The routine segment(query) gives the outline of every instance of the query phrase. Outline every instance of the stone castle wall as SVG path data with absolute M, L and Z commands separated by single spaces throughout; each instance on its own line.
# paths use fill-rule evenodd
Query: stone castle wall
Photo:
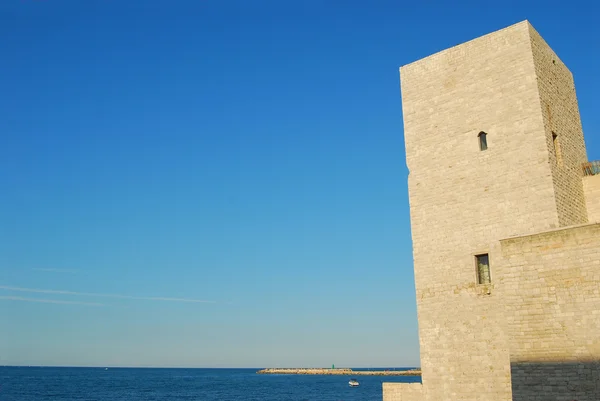
M 541 110 L 544 122 L 547 146 L 549 156 L 548 160 L 552 170 L 556 204 L 560 226 L 566 226 L 586 223 L 588 221 L 582 183 L 582 163 L 587 162 L 587 156 L 573 77 L 570 71 L 546 43 L 533 27 L 529 26 L 534 63 L 536 72 L 541 104 Z
M 421 383 L 390 383 L 392 382 L 385 383 L 384 381 L 383 386 L 384 401 L 420 401 L 424 400 L 423 387 Z
M 501 301 L 493 290 L 488 296 L 476 284 L 475 254 L 489 253 L 492 266 L 498 251 L 493 245 L 500 239 L 508 236 L 545 230 L 559 225 L 539 95 L 527 23 L 522 23 L 442 52 L 401 68 L 401 78 L 407 162 L 410 173 L 408 178 L 423 384 L 429 400 L 508 400 L 511 395 L 509 350 L 504 328 L 499 317 Z M 488 150 L 480 151 L 478 137 L 480 131 L 486 131 Z
M 495 373 L 503 377 L 509 369 L 511 395 L 504 400 L 525 401 L 557 401 L 562 400 L 595 401 L 600 400 L 600 223 L 593 223 L 551 230 L 541 233 L 504 239 L 497 243 L 498 250 L 494 265 L 496 279 L 493 286 L 480 286 L 480 296 L 498 300 L 502 304 L 498 315 L 491 319 L 471 313 L 476 322 L 482 326 L 496 324 L 504 328 L 509 350 L 507 368 Z M 471 393 L 440 396 L 437 389 L 415 383 L 384 383 L 384 401 L 407 401 L 479 399 Z M 461 372 L 454 372 L 448 377 L 461 378 L 469 370 L 466 366 Z M 470 377 L 484 389 L 488 383 L 478 377 Z M 474 335 L 465 333 L 465 342 L 472 342 Z M 452 350 L 447 350 L 449 359 L 455 354 Z M 475 364 L 479 355 L 471 355 Z
M 531 252 L 517 246 L 516 235 L 532 243 L 537 234 L 574 224 L 586 223 L 588 218 L 580 167 L 586 156 L 572 75 L 526 21 L 409 64 L 400 69 L 409 194 L 421 356 L 422 385 L 389 383 L 384 386 L 384 400 L 424 401 L 495 400 L 525 399 L 522 385 L 530 385 L 550 400 L 555 387 L 524 381 L 524 370 L 534 377 L 546 374 L 550 368 L 528 354 L 529 340 L 522 338 L 523 351 L 516 326 L 533 327 L 540 311 L 528 297 L 524 306 L 515 292 L 521 286 L 536 295 L 545 291 L 545 282 L 528 277 L 527 262 L 548 272 L 565 266 L 571 274 L 577 270 L 565 255 L 568 248 L 570 257 L 582 251 L 579 242 L 565 244 L 562 250 L 538 248 Z M 489 254 L 492 282 L 486 285 L 477 284 L 475 254 Z M 596 328 L 595 321 L 588 321 L 582 326 L 574 326 L 572 336 L 563 345 L 573 353 L 591 327 Z M 559 302 L 574 306 L 579 297 L 576 286 L 570 296 L 561 293 Z M 547 330 L 554 331 L 559 315 L 550 314 L 540 324 Z M 487 133 L 487 150 L 480 150 L 477 134 L 482 131 Z M 560 156 L 556 154 L 552 133 L 558 131 Z M 597 186 L 585 184 L 586 193 L 595 193 Z M 595 285 L 596 276 L 586 275 L 589 285 Z M 594 378 L 594 368 L 583 367 Z M 534 365 L 525 365 L 532 358 Z
M 588 224 L 527 236 L 508 239 L 501 241 L 503 261 L 498 286 L 502 294 L 510 342 L 513 400 L 519 401 L 573 400 L 582 401 L 596 401 L 600 399 L 600 224 Z
M 583 178 L 583 184 L 589 222 L 600 222 L 600 175 L 595 175 L 593 176 L 587 176 Z

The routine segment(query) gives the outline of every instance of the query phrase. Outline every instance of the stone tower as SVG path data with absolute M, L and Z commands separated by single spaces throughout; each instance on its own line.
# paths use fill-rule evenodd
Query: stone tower
M 563 393 L 545 382 L 565 373 L 565 363 L 592 362 L 590 377 L 599 378 L 600 342 L 588 348 L 589 336 L 563 333 L 562 325 L 575 324 L 578 308 L 600 308 L 600 266 L 600 225 L 589 224 L 582 175 L 582 164 L 588 162 L 572 74 L 529 23 L 525 21 L 409 64 L 400 69 L 413 250 L 423 385 L 384 385 L 384 399 L 441 401 L 478 400 L 558 400 Z M 571 289 L 563 293 L 547 283 L 559 267 L 576 267 L 587 300 L 583 301 Z M 580 328 L 600 336 L 600 313 Z M 596 388 L 589 388 L 572 399 L 591 401 Z M 592 266 L 569 266 L 574 256 L 589 259 Z M 524 373 L 528 368 L 539 372 L 539 382 L 527 382 L 537 374 Z M 568 312 L 554 308 L 554 303 L 571 306 Z M 537 253 L 530 259 L 522 253 L 533 248 Z M 579 241 L 591 235 L 598 240 Z M 529 388 L 536 388 L 536 394 L 528 394 Z

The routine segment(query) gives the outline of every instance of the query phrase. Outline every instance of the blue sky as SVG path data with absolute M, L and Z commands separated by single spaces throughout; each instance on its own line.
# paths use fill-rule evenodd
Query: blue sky
M 458 2 L 222 0 L 190 1 L 20 1 L 0 2 L 0 312 L 0 365 L 55 365 L 246 367 L 285 366 L 418 366 L 418 342 L 398 67 L 443 49 L 528 18 L 574 73 L 590 159 L 600 159 L 597 70 L 600 45 L 599 6 L 591 2 L 492 2 Z

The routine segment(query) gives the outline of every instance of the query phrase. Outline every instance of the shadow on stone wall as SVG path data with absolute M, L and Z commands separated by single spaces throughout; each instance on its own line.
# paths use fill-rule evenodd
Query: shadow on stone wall
M 570 362 L 511 362 L 513 401 L 600 401 L 600 361 Z

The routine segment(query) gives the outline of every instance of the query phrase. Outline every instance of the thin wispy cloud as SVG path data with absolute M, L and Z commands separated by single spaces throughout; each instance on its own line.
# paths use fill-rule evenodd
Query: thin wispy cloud
M 77 270 L 69 269 L 48 268 L 47 268 L 33 268 L 30 270 L 37 271 L 47 272 L 62 273 L 68 273 L 72 274 L 77 273 Z
M 104 304 L 100 303 L 81 302 L 77 301 L 68 301 L 56 300 L 46 299 L 30 298 L 14 296 L 0 296 L 0 300 L 22 301 L 27 302 L 45 303 L 56 304 L 69 304 L 74 305 L 97 306 L 104 306 Z
M 0 289 L 3 290 L 23 292 L 65 295 L 79 296 L 100 297 L 126 299 L 173 302 L 196 303 L 209 303 L 213 304 L 218 303 L 215 301 L 184 298 L 160 297 L 145 297 L 117 294 L 97 293 L 93 293 L 69 291 L 60 290 L 42 289 L 28 288 L 0 285 Z

